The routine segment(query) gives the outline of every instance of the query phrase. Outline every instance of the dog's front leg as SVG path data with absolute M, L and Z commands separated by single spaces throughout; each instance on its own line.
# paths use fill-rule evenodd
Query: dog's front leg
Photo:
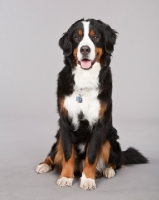
M 84 162 L 84 166 L 83 170 L 80 184 L 80 188 L 87 190 L 91 190 L 96 188 L 95 178 L 96 174 L 96 166 L 98 162 L 98 158 L 102 143 L 102 129 L 100 125 L 99 125 L 92 131 L 92 135 L 91 140 L 88 145 L 87 153 L 86 158 Z
M 62 171 L 58 180 L 57 179 L 57 184 L 62 187 L 65 186 L 71 186 L 73 181 L 74 176 L 74 172 L 75 158 L 75 151 L 73 146 L 72 145 L 72 150 L 70 158 L 67 161 L 65 157 L 66 156 L 64 156 L 62 164 Z
M 90 164 L 88 160 L 88 157 L 85 159 L 84 166 L 83 170 L 80 184 L 80 188 L 87 190 L 91 190 L 96 188 L 95 177 L 96 168 L 97 162 L 97 158 L 96 161 L 92 164 Z
M 62 143 L 63 152 L 62 169 L 59 179 L 57 180 L 57 184 L 62 187 L 65 186 L 71 186 L 73 181 L 74 175 L 75 159 L 75 155 L 76 157 L 74 146 L 71 141 L 71 138 L 69 126 L 66 122 L 62 121 L 64 122 L 60 122 L 61 128 L 60 132 Z

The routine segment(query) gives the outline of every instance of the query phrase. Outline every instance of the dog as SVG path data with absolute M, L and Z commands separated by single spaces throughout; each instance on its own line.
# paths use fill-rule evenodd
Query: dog
M 118 141 L 119 137 L 116 130 L 113 126 L 112 117 L 112 76 L 110 66 L 111 57 L 114 50 L 114 46 L 116 42 L 117 32 L 108 25 L 99 20 L 91 19 L 86 20 L 82 19 L 75 22 L 63 35 L 59 41 L 59 45 L 63 51 L 65 67 L 61 71 L 58 76 L 57 87 L 57 102 L 59 117 L 59 129 L 56 135 L 56 140 L 44 162 L 40 163 L 36 169 L 36 173 L 44 173 L 56 169 L 60 175 L 57 181 L 57 186 L 71 186 L 73 182 L 74 176 L 81 176 L 80 184 L 80 188 L 87 190 L 91 190 L 96 188 L 95 179 L 102 176 L 109 178 L 114 177 L 116 170 L 125 164 L 132 164 L 147 163 L 148 159 L 142 155 L 139 151 L 131 147 L 124 151 L 122 151 Z

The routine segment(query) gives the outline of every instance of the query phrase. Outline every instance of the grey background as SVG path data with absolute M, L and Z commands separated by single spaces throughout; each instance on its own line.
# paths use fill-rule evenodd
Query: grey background
M 134 0 L 132 1 L 120 0 L 77 1 L 73 0 L 62 1 L 40 0 L 24 0 L 5 1 L 1 0 L 0 3 L 0 156 L 1 160 L 0 169 L 0 199 L 39 199 L 92 199 L 130 199 L 136 200 L 151 199 L 155 200 L 159 198 L 159 179 L 158 175 L 159 159 L 158 135 L 159 127 L 159 92 L 158 88 L 159 82 L 159 61 L 158 57 L 159 49 L 159 27 L 158 23 L 159 15 L 159 0 Z M 73 23 L 80 18 L 91 18 L 100 19 L 118 31 L 118 37 L 112 59 L 111 65 L 113 77 L 113 113 L 114 125 L 118 130 L 120 137 L 120 142 L 123 150 L 132 145 L 137 148 L 150 159 L 150 164 L 127 166 L 117 172 L 116 177 L 110 180 L 103 179 L 97 180 L 97 189 L 91 192 L 87 192 L 78 188 L 79 180 L 75 180 L 72 188 L 60 188 L 55 184 L 58 176 L 52 172 L 38 176 L 35 172 L 36 165 L 44 159 L 54 141 L 54 135 L 56 134 L 58 118 L 56 104 L 56 85 L 57 75 L 64 65 L 62 52 L 58 46 L 58 40 L 69 27 Z

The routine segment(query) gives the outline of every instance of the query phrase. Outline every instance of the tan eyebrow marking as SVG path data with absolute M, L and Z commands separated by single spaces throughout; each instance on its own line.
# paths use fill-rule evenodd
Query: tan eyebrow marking
M 81 37 L 83 35 L 83 31 L 82 30 L 78 30 L 78 33 Z
M 91 37 L 95 34 L 94 30 L 91 30 L 89 34 Z

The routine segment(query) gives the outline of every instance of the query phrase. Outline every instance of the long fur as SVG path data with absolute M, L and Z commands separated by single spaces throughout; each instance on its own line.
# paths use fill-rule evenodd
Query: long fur
M 49 171 L 54 168 L 61 174 L 56 184 L 60 186 L 72 185 L 74 175 L 78 175 L 82 176 L 81 179 L 80 187 L 84 189 L 93 189 L 96 187 L 95 182 L 95 177 L 106 176 L 104 177 L 110 178 L 115 175 L 115 170 L 120 168 L 124 164 L 132 164 L 147 163 L 148 159 L 143 156 L 139 151 L 131 147 L 124 151 L 122 151 L 118 141 L 119 137 L 116 130 L 113 125 L 112 116 L 112 75 L 110 67 L 111 56 L 116 42 L 117 32 L 108 25 L 99 20 L 90 19 L 86 20 L 81 19 L 74 23 L 63 36 L 59 39 L 59 45 L 63 51 L 65 67 L 59 72 L 57 83 L 57 102 L 59 117 L 59 129 L 56 136 L 56 141 L 53 145 L 45 161 L 39 164 L 36 172 L 41 173 Z M 80 90 L 84 91 L 82 98 L 83 98 L 83 102 L 80 103 L 76 102 L 76 96 Z M 83 62 L 91 63 L 91 66 L 82 65 Z
M 122 152 L 122 164 L 141 164 L 148 163 L 148 159 L 146 158 L 137 150 L 135 148 L 129 147 L 127 150 Z

